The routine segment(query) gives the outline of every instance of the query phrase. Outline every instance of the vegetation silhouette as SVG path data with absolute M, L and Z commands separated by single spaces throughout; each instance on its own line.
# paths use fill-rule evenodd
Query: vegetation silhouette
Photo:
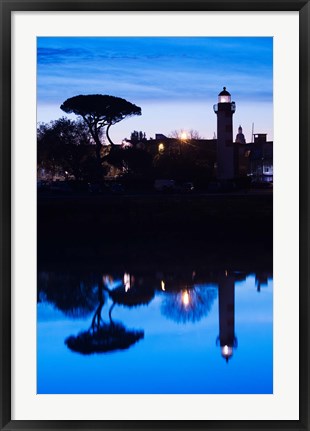
M 66 315 L 75 318 L 86 317 L 94 310 L 98 302 L 98 297 L 96 285 L 97 279 L 95 275 L 91 274 L 87 275 L 79 273 L 78 271 L 57 273 L 40 271 L 38 274 L 38 302 L 44 301 L 54 305 L 62 312 Z
M 152 167 L 152 157 L 149 153 L 142 149 L 132 147 L 130 148 L 123 148 L 119 146 L 113 146 L 110 150 L 109 154 L 102 159 L 107 162 L 107 163 L 116 167 L 123 170 L 121 171 L 127 174 L 131 174 L 146 175 L 151 173 Z
M 168 136 L 171 138 L 186 140 L 197 140 L 202 139 L 202 137 L 199 132 L 195 129 L 190 129 L 189 131 L 185 132 L 181 129 L 179 130 L 174 130 L 170 132 Z
M 176 322 L 185 324 L 189 322 L 194 323 L 199 321 L 204 317 L 208 315 L 217 296 L 217 289 L 212 286 L 203 286 L 195 285 L 192 287 L 183 287 L 177 292 L 165 293 L 165 297 L 162 303 L 161 310 L 162 314 L 168 318 Z
M 67 99 L 60 107 L 65 113 L 72 113 L 81 116 L 87 126 L 92 137 L 96 145 L 96 154 L 99 164 L 101 160 L 101 147 L 102 145 L 100 137 L 101 130 L 106 129 L 106 136 L 111 146 L 115 145 L 113 141 L 110 139 L 109 132 L 110 127 L 128 117 L 136 115 L 141 115 L 141 108 L 122 98 L 108 95 L 95 94 L 93 95 L 80 95 Z
M 65 342 L 69 349 L 75 352 L 87 355 L 97 353 L 106 353 L 121 350 L 126 350 L 144 337 L 144 330 L 129 330 L 121 322 L 114 322 L 112 318 L 112 311 L 115 305 L 114 301 L 109 310 L 109 322 L 104 322 L 101 316 L 102 310 L 104 303 L 104 291 L 106 289 L 101 282 L 98 289 L 98 294 L 99 304 L 94 314 L 90 328 L 88 330 L 81 332 L 76 336 L 71 336 L 66 339 Z
M 125 285 L 115 288 L 109 292 L 109 295 L 115 303 L 121 305 L 129 307 L 139 306 L 144 305 L 148 305 L 152 300 L 154 298 L 155 292 L 153 288 L 145 286 L 138 286 L 133 282 L 133 277 L 128 274 L 130 286 L 128 289 Z
M 40 123 L 37 129 L 37 165 L 38 169 L 50 172 L 53 176 L 60 172 L 67 172 L 68 175 L 74 176 L 75 180 L 92 180 L 97 166 L 95 151 L 94 142 L 90 135 L 86 124 L 82 121 L 74 121 L 63 117 L 49 123 Z

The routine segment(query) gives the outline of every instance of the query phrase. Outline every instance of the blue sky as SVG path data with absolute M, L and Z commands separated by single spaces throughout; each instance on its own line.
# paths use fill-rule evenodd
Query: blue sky
M 176 129 L 196 129 L 204 138 L 212 138 L 216 128 L 216 116 L 213 111 L 213 104 L 217 102 L 217 96 L 223 86 L 227 87 L 238 107 L 234 117 L 234 133 L 236 135 L 238 126 L 242 124 L 248 143 L 251 138 L 252 122 L 256 133 L 267 133 L 269 139 L 273 139 L 273 38 L 261 37 L 105 37 L 98 38 L 87 37 L 41 37 L 37 39 L 38 53 L 37 84 L 37 121 L 49 122 L 66 114 L 58 108 L 63 101 L 70 97 L 80 94 L 108 94 L 124 98 L 142 108 L 142 116 L 127 119 L 110 129 L 112 138 L 117 144 L 134 130 L 143 130 L 148 137 L 154 137 L 155 133 L 167 134 Z

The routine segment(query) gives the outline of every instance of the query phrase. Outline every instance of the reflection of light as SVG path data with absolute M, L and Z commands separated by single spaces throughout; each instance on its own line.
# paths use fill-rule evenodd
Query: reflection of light
M 130 289 L 131 285 L 130 284 L 130 274 L 126 273 L 124 275 L 124 280 L 125 292 L 126 292 Z
M 231 357 L 233 353 L 233 351 L 232 347 L 231 347 L 227 345 L 226 345 L 222 347 L 222 355 L 227 358 Z
M 183 140 L 186 140 L 187 138 L 187 133 L 186 132 L 182 132 L 180 137 L 182 141 Z
M 190 297 L 188 292 L 186 290 L 184 293 L 183 291 L 182 297 L 182 301 L 185 306 L 187 306 L 188 305 L 190 301 Z
M 102 279 L 104 284 L 107 286 L 111 285 L 113 282 L 114 281 L 112 276 L 108 275 L 103 275 Z
M 228 271 L 226 269 L 225 271 L 225 275 L 227 278 L 228 274 Z
M 165 283 L 162 279 L 161 284 L 161 288 L 164 292 L 165 290 Z

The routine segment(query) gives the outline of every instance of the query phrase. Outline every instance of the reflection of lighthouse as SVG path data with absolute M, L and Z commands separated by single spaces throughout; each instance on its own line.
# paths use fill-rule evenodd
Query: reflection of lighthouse
M 231 96 L 224 86 L 222 91 L 218 94 L 218 104 L 214 105 L 214 111 L 217 115 L 217 178 L 220 180 L 227 180 L 235 178 L 237 174 L 237 162 L 236 145 L 233 144 L 233 115 L 236 109 L 235 102 L 231 102 Z
M 222 356 L 228 361 L 233 354 L 233 350 L 237 345 L 237 340 L 235 334 L 235 301 L 234 297 L 235 281 L 235 277 L 231 275 L 225 270 L 225 273 L 219 275 L 218 280 L 219 310 L 219 336 L 216 343 L 220 345 Z

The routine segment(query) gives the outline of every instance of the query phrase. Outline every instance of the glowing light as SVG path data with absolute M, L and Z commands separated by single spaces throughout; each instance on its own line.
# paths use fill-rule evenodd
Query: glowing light
M 182 132 L 180 138 L 182 140 L 186 140 L 187 138 L 187 133 L 186 132 Z
M 164 152 L 165 148 L 163 143 L 160 143 L 158 146 L 158 150 L 160 153 Z
M 124 282 L 125 292 L 126 292 L 130 289 L 131 285 L 130 280 L 130 274 L 126 273 L 124 275 Z
M 161 288 L 164 292 L 165 290 L 165 283 L 162 279 L 161 284 Z
M 112 276 L 108 275 L 103 275 L 102 279 L 104 284 L 107 286 L 111 285 L 113 282 L 114 281 Z
M 232 356 L 233 352 L 233 351 L 232 347 L 231 347 L 227 345 L 226 345 L 222 347 L 222 355 L 227 358 Z
M 228 271 L 226 269 L 225 271 L 225 275 L 227 278 L 228 274 Z
M 231 101 L 231 96 L 226 95 L 222 95 L 220 96 L 219 97 L 219 103 L 230 103 Z
M 184 293 L 183 291 L 182 298 L 182 302 L 185 306 L 189 305 L 190 299 L 189 293 L 186 290 Z

